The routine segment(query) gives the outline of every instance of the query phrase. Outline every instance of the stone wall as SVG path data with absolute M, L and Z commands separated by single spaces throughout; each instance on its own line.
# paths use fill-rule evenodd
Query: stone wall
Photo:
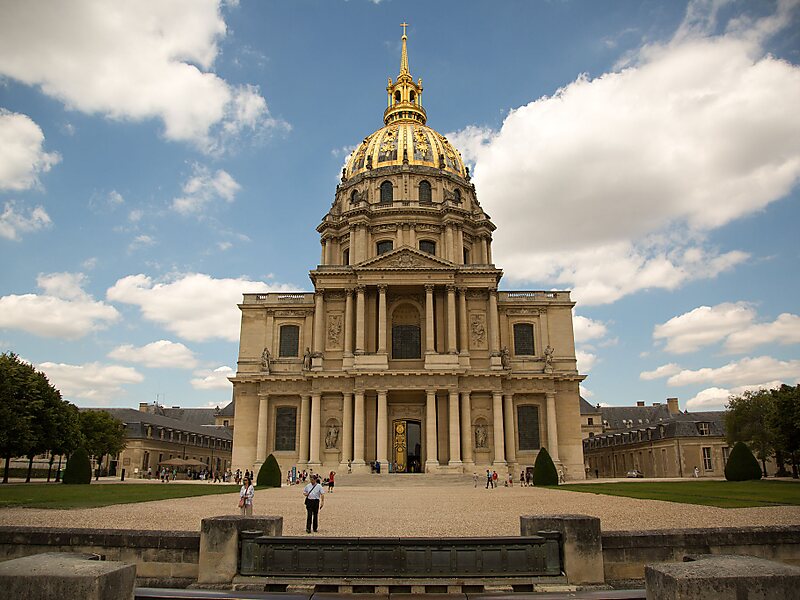
M 765 526 L 756 527 L 681 529 L 642 531 L 623 531 L 603 532 L 602 539 L 605 578 L 607 582 L 645 578 L 645 564 L 663 562 L 681 562 L 686 555 L 711 554 L 746 555 L 800 566 L 800 526 Z
M 87 529 L 66 528 L 16 527 L 0 526 L 0 562 L 46 552 L 67 552 L 90 553 L 102 555 L 108 560 L 136 564 L 137 586 L 174 587 L 184 587 L 195 582 L 198 576 L 200 532 Z

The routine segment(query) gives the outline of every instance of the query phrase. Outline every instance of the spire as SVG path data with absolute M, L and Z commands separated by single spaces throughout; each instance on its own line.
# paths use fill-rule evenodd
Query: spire
M 414 121 L 424 124 L 426 120 L 426 115 L 421 103 L 422 85 L 422 79 L 415 83 L 410 73 L 408 62 L 407 39 L 406 29 L 408 24 L 404 21 L 401 25 L 403 28 L 400 72 L 395 83 L 390 77 L 386 88 L 388 96 L 388 105 L 384 115 L 384 122 L 388 124 L 395 121 Z
M 409 25 L 405 22 L 401 23 L 401 27 L 403 27 L 402 44 L 401 59 L 400 72 L 400 76 L 404 75 L 408 75 L 410 77 L 408 62 L 407 47 L 407 42 L 406 27 Z

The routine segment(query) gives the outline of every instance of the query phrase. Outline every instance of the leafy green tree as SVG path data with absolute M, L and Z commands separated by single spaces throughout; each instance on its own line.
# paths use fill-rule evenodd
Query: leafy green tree
M 31 365 L 22 361 L 13 353 L 1 353 L 0 358 L 0 454 L 5 460 L 3 483 L 7 483 L 11 457 L 26 455 L 34 443 L 36 435 L 33 429 L 30 382 L 36 379 L 37 372 Z
M 773 437 L 776 453 L 789 458 L 792 464 L 792 474 L 795 479 L 799 478 L 798 469 L 798 461 L 800 457 L 800 383 L 794 387 L 784 384 L 777 388 L 770 390 L 773 403 L 773 409 L 768 416 L 767 421 L 773 433 Z
M 48 471 L 48 480 L 49 482 L 54 461 L 55 455 L 59 455 L 59 463 L 57 473 L 60 473 L 61 465 L 61 457 L 64 455 L 70 456 L 78 447 L 85 443 L 83 435 L 80 428 L 80 421 L 79 412 L 76 406 L 66 401 L 62 400 L 61 407 L 56 413 L 56 425 L 51 444 L 51 452 Z M 58 474 L 56 479 L 58 482 Z
M 259 470 L 256 482 L 259 488 L 264 487 L 281 487 L 282 477 L 282 473 L 279 465 L 273 454 L 270 454 L 265 461 Z
M 533 482 L 535 486 L 557 486 L 559 482 L 558 473 L 554 464 L 547 450 L 543 446 L 540 450 L 534 463 Z
M 744 442 L 739 441 L 735 444 L 729 456 L 728 461 L 725 467 L 725 476 L 727 481 L 740 481 L 757 480 L 761 479 L 762 473 L 757 461 L 753 454 Z
M 732 445 L 738 442 L 744 442 L 751 448 L 757 458 L 761 461 L 763 476 L 767 477 L 766 462 L 774 453 L 775 445 L 775 433 L 771 426 L 771 414 L 774 410 L 774 399 L 768 390 L 759 390 L 757 391 L 746 391 L 740 396 L 730 396 L 725 417 L 727 441 Z
M 79 447 L 71 454 L 68 460 L 63 479 L 63 484 L 91 484 L 91 467 L 87 451 L 84 447 Z
M 80 428 L 85 441 L 85 447 L 89 455 L 95 458 L 100 469 L 102 460 L 106 454 L 116 455 L 125 448 L 125 429 L 124 424 L 103 410 L 85 410 L 80 412 Z

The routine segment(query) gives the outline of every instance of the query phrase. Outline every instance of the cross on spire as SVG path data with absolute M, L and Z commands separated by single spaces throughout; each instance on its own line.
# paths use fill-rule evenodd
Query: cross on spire
M 403 37 L 406 37 L 406 28 L 408 25 L 408 23 L 404 22 L 400 24 L 403 29 Z

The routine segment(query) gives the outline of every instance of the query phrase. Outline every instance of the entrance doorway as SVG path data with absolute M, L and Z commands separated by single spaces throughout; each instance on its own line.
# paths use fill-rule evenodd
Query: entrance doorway
M 422 473 L 421 422 L 412 420 L 395 420 L 393 423 L 393 461 L 396 465 L 395 472 L 416 473 Z

